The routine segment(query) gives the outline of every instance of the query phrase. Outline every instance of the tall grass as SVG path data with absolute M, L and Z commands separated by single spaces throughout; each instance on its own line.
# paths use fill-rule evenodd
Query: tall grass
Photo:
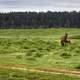
M 78 66 L 80 63 L 80 41 L 79 37 L 80 33 L 80 29 L 1 29 L 0 32 L 0 63 L 4 63 L 17 64 L 22 64 L 34 66 L 41 67 L 51 67 L 49 68 L 56 67 L 73 68 L 75 68 L 77 64 Z M 69 34 L 71 42 L 71 44 L 64 47 L 63 48 L 60 44 L 60 38 L 66 31 Z

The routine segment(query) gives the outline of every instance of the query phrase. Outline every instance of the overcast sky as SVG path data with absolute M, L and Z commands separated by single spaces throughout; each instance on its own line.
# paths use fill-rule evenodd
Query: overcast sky
M 0 12 L 4 12 L 17 11 L 74 11 L 72 10 L 76 11 L 79 11 L 80 9 L 80 0 L 0 0 Z

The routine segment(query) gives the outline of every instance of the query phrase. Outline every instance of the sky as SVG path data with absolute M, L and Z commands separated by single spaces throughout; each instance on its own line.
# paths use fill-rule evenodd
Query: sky
M 80 0 L 0 0 L 0 12 L 10 12 L 15 11 L 16 12 L 21 11 L 19 12 L 32 11 L 38 11 L 36 12 L 45 11 L 43 12 L 50 11 L 79 11 L 80 9 Z

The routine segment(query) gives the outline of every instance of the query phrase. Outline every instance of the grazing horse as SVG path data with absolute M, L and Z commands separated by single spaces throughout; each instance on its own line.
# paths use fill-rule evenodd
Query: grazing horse
M 65 34 L 61 39 L 61 46 L 65 46 L 69 43 L 70 45 L 71 42 L 68 38 L 68 34 Z

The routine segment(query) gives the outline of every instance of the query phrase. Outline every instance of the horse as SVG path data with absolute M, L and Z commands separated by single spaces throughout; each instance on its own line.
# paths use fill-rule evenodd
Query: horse
M 61 46 L 66 46 L 66 45 L 71 43 L 71 42 L 68 38 L 68 34 L 65 34 L 61 39 Z

